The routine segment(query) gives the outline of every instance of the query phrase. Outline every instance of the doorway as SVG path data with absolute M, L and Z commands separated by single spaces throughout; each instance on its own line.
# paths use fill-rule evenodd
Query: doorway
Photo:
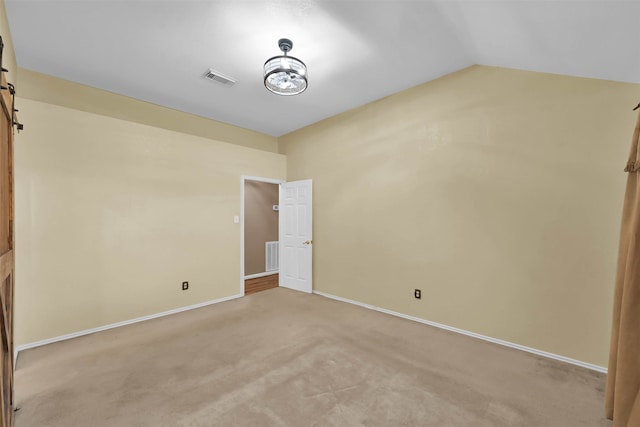
M 279 282 L 279 184 L 283 181 L 252 177 L 242 177 L 242 228 L 241 291 L 246 295 L 277 287 Z
M 280 180 L 241 176 L 241 198 L 240 221 L 241 225 L 240 264 L 240 294 L 244 295 L 278 286 L 308 293 L 313 292 L 312 275 L 313 252 L 312 225 L 312 179 L 287 182 Z M 259 221 L 264 221 L 263 214 L 278 222 L 276 234 L 277 240 L 267 240 L 275 235 L 257 239 L 255 250 L 259 255 L 250 254 L 251 249 L 247 250 L 250 240 L 255 237 L 255 229 L 253 225 L 247 226 L 247 217 L 257 216 Z M 246 195 L 262 184 L 272 184 L 271 191 L 277 188 L 278 196 L 263 201 L 259 212 Z M 272 251 L 276 251 L 277 263 L 273 263 L 273 255 Z M 250 268 L 264 271 L 251 274 Z M 276 276 L 269 279 L 258 280 L 269 276 Z M 252 287 L 247 293 L 247 284 Z M 264 259 L 264 269 L 262 269 L 262 259 Z M 264 244 L 264 252 L 260 249 Z

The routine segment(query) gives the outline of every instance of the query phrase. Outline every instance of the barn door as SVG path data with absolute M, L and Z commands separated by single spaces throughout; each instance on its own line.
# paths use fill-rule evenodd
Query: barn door
M 0 102 L 2 109 L 0 116 L 0 427 L 8 427 L 13 426 L 13 306 L 14 270 L 14 202 L 13 191 L 14 187 L 13 176 L 13 105 L 11 93 L 5 89 L 8 85 L 4 73 L 1 73 L 0 80 L 4 90 L 0 91 Z M 0 64 L 1 58 L 2 41 L 0 37 Z

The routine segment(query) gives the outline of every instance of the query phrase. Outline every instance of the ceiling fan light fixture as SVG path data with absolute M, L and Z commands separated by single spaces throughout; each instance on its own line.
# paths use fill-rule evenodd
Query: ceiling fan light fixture
M 264 63 L 264 84 L 267 89 L 275 94 L 287 96 L 300 94 L 307 89 L 307 69 L 305 64 L 297 58 L 286 55 L 292 49 L 293 43 L 288 39 L 280 39 L 277 44 L 284 54 L 270 58 Z

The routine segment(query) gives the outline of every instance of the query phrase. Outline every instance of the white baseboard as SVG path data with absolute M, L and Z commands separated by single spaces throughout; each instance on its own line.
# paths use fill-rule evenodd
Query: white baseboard
M 49 344 L 99 332 L 136 323 L 174 314 L 207 306 L 239 298 L 244 295 L 239 294 L 225 297 L 167 311 L 128 320 L 81 331 L 42 340 L 18 346 L 14 349 L 14 361 L 16 361 L 19 352 L 25 350 Z
M 461 334 L 486 341 L 548 358 L 571 364 L 606 374 L 607 368 L 578 360 L 521 345 L 483 335 L 431 321 L 389 310 L 368 304 L 322 292 L 314 290 L 313 293 L 324 297 L 359 306 L 405 319 L 414 321 L 449 331 Z
M 244 276 L 244 279 L 247 280 L 257 278 L 264 277 L 272 275 L 279 274 L 279 270 L 274 270 L 276 271 L 271 271 L 249 275 Z

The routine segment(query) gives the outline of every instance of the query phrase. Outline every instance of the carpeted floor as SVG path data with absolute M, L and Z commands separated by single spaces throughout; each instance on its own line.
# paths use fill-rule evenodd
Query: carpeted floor
M 17 427 L 164 426 L 409 426 L 465 427 L 495 426 L 570 427 L 611 426 L 603 417 L 604 375 L 318 296 L 277 288 L 228 302 L 21 352 L 16 373 Z

